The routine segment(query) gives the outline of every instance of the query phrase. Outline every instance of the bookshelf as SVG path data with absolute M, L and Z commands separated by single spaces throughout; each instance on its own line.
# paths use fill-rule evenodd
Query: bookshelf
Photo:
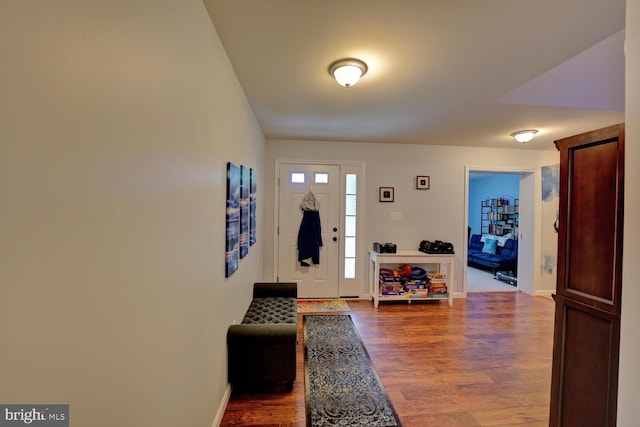
M 519 199 L 510 200 L 506 198 L 495 198 L 485 200 L 481 202 L 481 234 L 491 234 L 501 236 L 508 234 L 513 234 L 517 239 L 518 234 L 519 220 Z

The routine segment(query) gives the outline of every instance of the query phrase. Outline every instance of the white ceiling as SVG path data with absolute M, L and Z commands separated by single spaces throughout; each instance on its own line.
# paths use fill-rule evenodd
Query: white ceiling
M 554 150 L 553 140 L 624 121 L 624 48 L 625 0 L 365 0 L 335 0 L 313 1 L 285 0 L 203 0 L 207 8 L 241 84 L 267 139 L 358 141 Z M 367 62 L 369 71 L 356 86 L 348 89 L 339 86 L 326 72 L 331 61 L 352 56 Z M 541 132 L 528 144 L 516 144 L 509 135 L 512 131 L 535 128 Z

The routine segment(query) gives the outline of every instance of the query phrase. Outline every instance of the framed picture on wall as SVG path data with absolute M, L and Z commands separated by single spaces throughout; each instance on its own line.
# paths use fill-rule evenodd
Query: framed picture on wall
M 394 187 L 380 187 L 379 190 L 379 201 L 382 202 L 394 202 Z
M 421 190 L 426 190 L 430 189 L 430 177 L 428 176 L 417 176 L 416 179 L 416 189 Z

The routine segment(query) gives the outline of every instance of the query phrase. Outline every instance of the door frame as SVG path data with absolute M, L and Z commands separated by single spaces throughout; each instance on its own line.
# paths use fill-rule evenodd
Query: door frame
M 365 286 L 366 280 L 365 276 L 368 259 L 365 255 L 364 245 L 365 231 L 365 195 L 366 191 L 365 161 L 357 161 L 315 160 L 285 159 L 275 159 L 274 188 L 273 242 L 273 280 L 277 280 L 279 271 L 279 239 L 278 234 L 280 197 L 280 172 L 282 164 L 320 165 L 339 166 L 340 170 L 340 231 L 339 239 L 341 243 L 339 247 L 338 292 L 339 297 L 355 297 L 363 299 L 368 297 Z M 344 178 L 346 173 L 357 173 L 358 178 L 357 182 L 356 253 L 361 255 L 361 259 L 356 259 L 356 274 L 354 279 L 344 279 L 344 272 L 344 228 L 345 208 L 344 204 L 345 188 L 345 182 Z
M 541 240 L 540 234 L 542 213 L 541 198 L 535 196 L 541 194 L 541 168 L 498 167 L 494 166 L 472 166 L 466 165 L 465 170 L 464 215 L 463 228 L 464 232 L 463 247 L 463 283 L 462 296 L 466 298 L 467 294 L 467 268 L 468 246 L 467 234 L 469 217 L 469 172 L 508 173 L 526 175 L 533 175 L 534 185 L 523 185 L 524 175 L 520 177 L 520 207 L 522 208 L 522 199 L 527 198 L 532 201 L 524 204 L 533 207 L 525 212 L 525 216 L 520 218 L 518 250 L 518 275 L 519 279 L 518 290 L 530 295 L 536 295 L 540 278 L 540 266 Z M 530 285 L 520 286 L 520 274 L 523 270 L 529 272 L 524 283 Z M 532 230 L 531 236 L 526 236 L 522 239 L 521 228 Z M 532 257 L 523 257 L 521 252 L 531 251 Z M 521 250 L 521 246 L 525 247 L 525 251 Z

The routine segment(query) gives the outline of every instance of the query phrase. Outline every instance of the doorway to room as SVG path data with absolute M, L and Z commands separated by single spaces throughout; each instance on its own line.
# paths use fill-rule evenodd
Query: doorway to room
M 534 274 L 536 236 L 534 232 L 535 228 L 535 177 L 538 172 L 530 169 L 525 170 L 507 168 L 467 167 L 466 174 L 465 221 L 466 237 L 464 248 L 463 293 L 471 292 L 516 291 L 520 290 L 528 294 L 534 294 Z M 483 249 L 487 240 L 496 245 L 497 249 L 494 253 L 488 250 L 480 254 L 476 251 Z

